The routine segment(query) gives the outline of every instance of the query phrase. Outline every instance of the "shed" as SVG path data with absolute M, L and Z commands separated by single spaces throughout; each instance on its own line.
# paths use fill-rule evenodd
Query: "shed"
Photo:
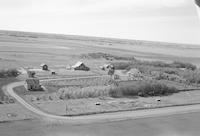
M 48 65 L 44 63 L 43 63 L 39 66 L 43 69 L 41 70 L 48 70 Z
M 143 80 L 143 75 L 138 69 L 134 68 L 132 69 L 130 69 L 127 73 L 130 80 L 134 80 L 138 81 L 139 80 Z
M 26 78 L 27 89 L 31 91 L 35 91 L 42 90 L 40 83 L 38 78 L 28 78 L 27 80 Z
M 90 70 L 89 67 L 87 67 L 84 63 L 79 61 L 80 62 L 78 62 L 73 66 L 71 67 L 75 70 L 80 70 L 89 71 Z
M 56 72 L 55 71 L 51 71 L 52 76 L 53 75 L 56 75 Z

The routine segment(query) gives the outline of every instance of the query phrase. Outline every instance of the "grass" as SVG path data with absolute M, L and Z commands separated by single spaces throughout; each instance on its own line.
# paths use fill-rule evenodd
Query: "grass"
M 15 78 L 0 78 L 0 101 L 3 102 L 9 103 L 9 97 L 5 95 L 2 89 L 3 86 L 13 82 L 19 81 Z
M 4 70 L 0 70 L 0 103 L 4 103 L 2 102 L 9 103 L 14 103 L 14 100 L 11 98 L 5 95 L 2 89 L 3 86 L 9 84 L 9 83 L 17 81 L 16 77 L 20 74 L 19 73 L 16 69 L 2 69 Z

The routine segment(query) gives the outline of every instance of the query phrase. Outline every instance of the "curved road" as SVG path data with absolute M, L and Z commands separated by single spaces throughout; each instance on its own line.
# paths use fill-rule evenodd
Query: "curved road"
M 200 104 L 196 105 L 180 106 L 174 107 L 170 107 L 154 109 L 143 110 L 131 111 L 120 112 L 112 113 L 97 114 L 85 116 L 73 116 L 75 117 L 62 116 L 54 115 L 44 112 L 37 108 L 33 106 L 27 102 L 22 98 L 14 92 L 13 88 L 19 86 L 24 85 L 25 82 L 16 82 L 7 85 L 7 91 L 9 95 L 16 99 L 19 103 L 32 112 L 37 115 L 41 118 L 46 120 L 47 121 L 58 122 L 74 124 L 82 124 L 96 122 L 116 121 L 123 120 L 134 119 L 152 117 L 163 116 L 175 114 L 180 114 L 192 112 L 200 112 Z

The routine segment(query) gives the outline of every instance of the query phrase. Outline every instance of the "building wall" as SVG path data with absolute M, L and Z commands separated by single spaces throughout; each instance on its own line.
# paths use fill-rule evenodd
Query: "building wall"
M 27 89 L 30 90 L 34 91 L 35 90 L 40 90 L 41 88 L 41 86 L 38 79 L 27 79 L 26 81 L 27 85 Z

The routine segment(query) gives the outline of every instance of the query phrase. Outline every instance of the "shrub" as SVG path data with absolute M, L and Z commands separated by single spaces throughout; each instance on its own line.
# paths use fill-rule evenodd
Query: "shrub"
M 114 62 L 116 63 L 112 63 L 112 64 L 116 70 L 122 70 L 127 69 L 134 64 L 132 63 L 134 62 Z
M 199 84 L 200 82 L 200 71 L 198 70 L 194 71 L 188 71 L 183 73 L 183 78 L 185 78 L 186 79 L 188 83 L 194 83 Z
M 173 87 L 169 87 L 166 85 L 161 83 L 155 82 L 146 81 L 143 81 L 139 82 L 127 85 L 123 85 L 110 89 L 110 93 L 109 91 L 110 96 L 115 97 L 132 96 L 144 96 L 142 97 L 153 96 L 166 95 L 174 93 L 177 93 L 178 91 L 177 89 Z
M 160 61 L 144 61 L 134 60 L 136 61 L 120 62 L 116 62 L 111 64 L 116 67 L 114 68 L 117 69 L 126 69 L 128 70 L 134 67 L 134 68 L 143 67 L 158 68 L 185 68 L 191 70 L 195 70 L 197 67 L 194 65 L 190 63 L 181 62 L 177 61 L 175 61 L 171 63 L 167 63 Z M 173 74 L 175 74 L 174 72 Z
M 6 70 L 0 70 L 0 78 L 14 77 L 17 77 L 19 74 L 18 70 L 14 69 L 10 69 Z
M 163 71 L 168 74 L 180 75 L 179 74 L 179 72 L 175 69 L 169 68 L 165 68 Z
M 184 68 L 192 70 L 194 70 L 198 68 L 194 65 L 190 63 L 181 62 L 177 61 L 174 61 L 173 64 L 172 62 L 170 66 L 172 67 L 179 68 Z

